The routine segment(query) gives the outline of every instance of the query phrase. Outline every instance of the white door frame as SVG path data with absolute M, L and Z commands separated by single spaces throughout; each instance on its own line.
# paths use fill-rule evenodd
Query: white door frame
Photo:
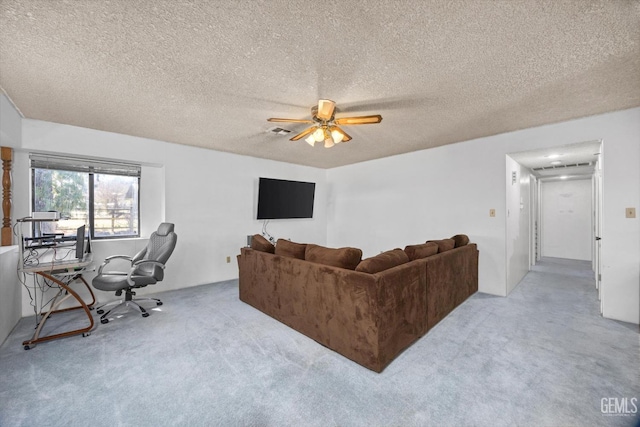
M 540 258 L 540 242 L 539 238 L 540 234 L 540 217 L 539 202 L 540 182 L 534 175 L 530 175 L 530 251 L 529 255 L 530 263 L 530 267 L 534 266 Z
M 603 172 L 602 167 L 603 143 L 601 142 L 600 156 L 596 165 L 593 180 L 594 185 L 593 216 L 594 220 L 593 229 L 593 237 L 594 269 L 596 288 L 598 291 L 598 298 L 600 302 L 600 314 L 602 314 L 602 306 L 603 306 L 601 281 L 602 277 L 601 245 L 602 231 L 602 217 L 603 195 Z

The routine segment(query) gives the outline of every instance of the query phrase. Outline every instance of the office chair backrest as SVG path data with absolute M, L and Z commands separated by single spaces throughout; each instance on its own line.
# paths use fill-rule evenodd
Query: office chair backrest
M 161 223 L 156 231 L 151 234 L 147 247 L 142 250 L 132 258 L 132 263 L 143 259 L 148 260 L 155 260 L 165 265 L 175 248 L 177 241 L 177 236 L 174 231 L 174 224 L 170 223 Z M 158 281 L 163 280 L 164 274 L 163 269 L 157 266 L 143 264 L 136 270 L 135 274 L 146 275 L 152 275 Z

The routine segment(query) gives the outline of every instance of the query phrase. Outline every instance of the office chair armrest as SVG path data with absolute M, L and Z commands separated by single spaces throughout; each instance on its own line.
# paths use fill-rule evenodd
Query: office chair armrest
M 123 255 L 114 255 L 105 258 L 105 261 L 110 261 L 114 259 L 125 259 L 131 261 L 132 259 L 132 257 L 131 256 Z
M 158 261 L 152 260 L 146 260 L 142 259 L 144 260 L 139 260 L 133 263 L 132 266 L 132 270 L 134 270 L 136 266 L 137 267 L 143 264 L 153 264 L 165 269 L 166 265 Z
M 132 276 L 135 271 L 137 267 L 143 264 L 152 264 L 157 266 L 163 269 L 165 269 L 165 264 L 162 263 L 154 260 L 139 260 L 132 264 L 132 268 L 131 269 L 127 275 L 127 282 L 128 282 L 130 286 L 134 286 L 135 282 L 133 281 Z
M 102 274 L 102 272 L 103 268 L 113 260 L 118 259 L 123 259 L 128 261 L 131 262 L 132 258 L 131 256 L 121 255 L 114 255 L 112 256 L 106 257 L 103 262 L 100 266 L 98 270 L 98 275 Z

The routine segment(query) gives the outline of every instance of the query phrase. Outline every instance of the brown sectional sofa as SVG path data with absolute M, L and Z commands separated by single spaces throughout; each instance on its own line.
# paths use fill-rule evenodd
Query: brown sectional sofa
M 275 253 L 263 242 L 256 238 L 255 249 L 243 248 L 238 258 L 239 268 L 239 292 L 241 300 L 331 349 L 373 371 L 380 372 L 401 352 L 417 340 L 478 289 L 478 252 L 476 244 L 467 244 L 429 256 L 412 260 L 404 254 L 405 261 L 398 261 L 403 255 L 396 250 L 354 264 L 354 257 L 361 256 L 361 250 L 353 248 L 331 249 L 310 245 L 306 255 L 315 253 L 315 259 L 325 262 L 329 259 L 339 260 L 333 264 L 350 266 L 346 268 L 301 259 L 301 244 L 278 242 Z M 375 273 L 370 273 L 356 270 L 383 267 L 389 263 L 402 263 Z M 431 252 L 423 250 L 427 245 L 420 245 L 423 252 L 406 247 L 405 252 L 415 254 Z M 318 248 L 327 249 L 326 254 L 318 253 Z

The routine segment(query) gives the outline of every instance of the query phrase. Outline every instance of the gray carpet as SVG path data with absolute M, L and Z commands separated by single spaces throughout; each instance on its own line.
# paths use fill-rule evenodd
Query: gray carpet
M 31 335 L 35 319 L 24 318 L 0 348 L 0 426 L 101 425 L 346 426 L 406 426 L 417 425 L 450 426 L 548 426 L 633 425 L 638 415 L 602 414 L 602 398 L 640 398 L 640 344 L 637 326 L 600 318 L 589 263 L 546 259 L 533 270 L 507 299 L 477 293 L 388 366 L 382 374 L 376 374 L 344 358 L 239 301 L 236 280 L 158 294 L 165 304 L 145 319 L 131 313 L 98 328 L 88 337 L 73 337 L 39 345 L 25 352 L 20 343 Z M 68 326 L 74 315 L 60 314 L 51 325 Z

